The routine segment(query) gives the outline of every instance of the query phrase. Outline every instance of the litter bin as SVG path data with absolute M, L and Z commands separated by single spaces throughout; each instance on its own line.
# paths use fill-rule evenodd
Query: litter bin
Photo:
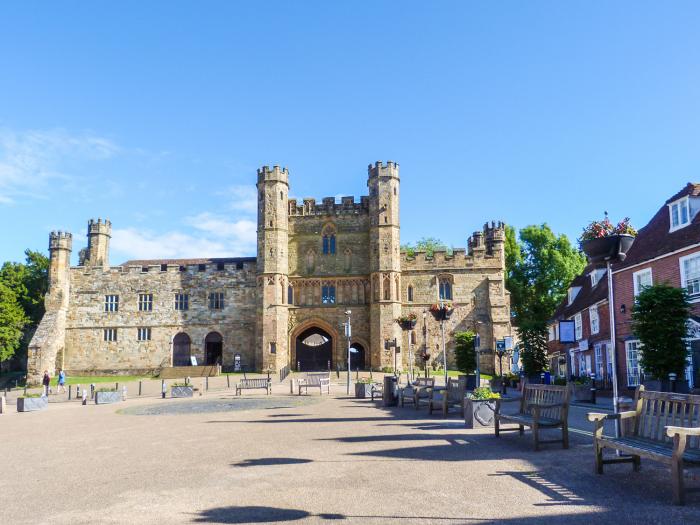
M 383 391 L 383 406 L 396 406 L 398 401 L 397 394 L 397 378 L 394 376 L 388 375 L 384 376 Z

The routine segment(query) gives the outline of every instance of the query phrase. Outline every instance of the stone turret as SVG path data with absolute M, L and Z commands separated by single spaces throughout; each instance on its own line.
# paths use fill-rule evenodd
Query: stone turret
M 400 183 L 398 163 L 389 161 L 385 164 L 380 161 L 368 166 L 370 230 L 371 314 L 370 334 L 372 355 L 372 366 L 392 366 L 394 361 L 393 350 L 384 350 L 385 341 L 401 337 L 401 331 L 395 320 L 401 315 L 401 275 L 399 205 L 399 191 Z
M 257 288 L 258 286 L 256 333 L 256 368 L 264 370 L 268 369 L 277 370 L 289 364 L 287 288 L 289 284 L 288 275 L 288 172 L 286 168 L 264 166 L 257 171 L 258 211 L 257 236 L 258 243 L 257 258 Z
M 88 246 L 81 263 L 87 266 L 100 267 L 104 268 L 109 267 L 109 243 L 111 236 L 111 223 L 108 218 L 103 221 L 100 217 L 96 221 L 92 218 L 88 223 Z
M 63 365 L 65 342 L 66 313 L 69 305 L 70 285 L 70 260 L 72 249 L 72 236 L 69 232 L 55 231 L 50 233 L 49 244 L 50 261 L 49 266 L 49 286 L 45 299 L 46 311 L 28 347 L 27 370 L 27 384 L 40 384 L 45 369 L 53 378 L 57 366 Z

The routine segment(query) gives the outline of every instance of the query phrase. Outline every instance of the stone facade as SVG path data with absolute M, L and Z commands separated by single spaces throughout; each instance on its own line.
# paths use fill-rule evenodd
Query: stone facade
M 200 363 L 218 362 L 232 368 L 237 354 L 246 369 L 269 370 L 303 367 L 310 348 L 299 336 L 318 330 L 328 354 L 318 361 L 343 368 L 346 364 L 348 343 L 343 326 L 349 313 L 353 330 L 350 342 L 358 351 L 355 366 L 377 369 L 396 366 L 405 369 L 424 347 L 433 359 L 441 359 L 441 326 L 427 310 L 442 297 L 455 303 L 454 313 L 444 325 L 449 364 L 453 362 L 454 332 L 471 329 L 479 331 L 482 347 L 482 371 L 493 371 L 495 340 L 511 334 L 509 297 L 504 285 L 503 223 L 487 224 L 469 238 L 468 248 L 432 254 L 402 252 L 400 246 L 399 200 L 399 164 L 378 162 L 368 167 L 368 197 L 343 197 L 339 204 L 334 198 L 306 199 L 301 203 L 289 198 L 289 174 L 286 168 L 264 167 L 258 170 L 258 257 L 250 258 L 128 261 L 120 266 L 109 266 L 110 221 L 89 221 L 87 248 L 81 250 L 78 267 L 69 267 L 72 238 L 67 232 L 50 234 L 50 289 L 46 299 L 47 313 L 30 345 L 28 369 L 30 380 L 38 381 L 44 369 L 65 368 L 69 374 L 153 372 L 191 354 Z M 395 320 L 407 313 L 415 313 L 419 321 L 414 330 L 404 331 Z M 400 352 L 385 348 L 385 341 L 396 339 Z

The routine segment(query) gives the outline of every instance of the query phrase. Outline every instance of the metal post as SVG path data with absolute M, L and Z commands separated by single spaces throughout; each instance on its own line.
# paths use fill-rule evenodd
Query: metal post
M 142 382 L 140 379 L 139 384 L 139 389 L 138 396 L 141 396 L 142 394 Z
M 591 376 L 591 399 L 593 404 L 596 404 L 596 399 L 597 391 L 595 382 L 596 378 L 596 374 L 595 373 L 591 373 L 590 378 Z
M 94 399 L 95 388 L 95 384 L 94 383 L 90 385 L 90 398 L 91 400 Z
M 226 375 L 227 381 L 227 388 L 230 388 L 230 374 L 228 374 Z
M 612 351 L 612 371 L 613 393 L 613 413 L 617 414 L 619 411 L 618 381 L 617 380 L 617 351 L 614 313 L 614 299 L 613 280 L 610 260 L 606 262 L 608 286 L 609 318 L 610 326 L 610 332 Z M 614 420 L 616 438 L 620 436 L 620 427 L 618 419 Z
M 115 390 L 118 391 L 119 389 L 119 384 L 117 381 L 115 384 Z
M 161 387 L 162 399 L 165 399 L 166 395 L 166 384 L 164 378 L 162 381 Z
M 205 390 L 208 391 L 209 389 L 209 376 L 206 376 L 205 381 Z M 268 374 L 268 380 L 269 378 L 269 372 Z
M 447 387 L 448 381 L 448 375 L 446 355 L 445 329 L 444 328 L 444 317 L 445 313 L 443 312 L 441 316 L 441 321 L 440 323 L 441 327 L 442 347 L 443 353 L 443 357 L 444 375 L 445 387 Z
M 68 394 L 68 400 L 70 401 L 72 398 L 72 385 L 69 385 Z
M 346 336 L 348 341 L 347 342 L 347 386 L 346 384 L 347 395 L 350 395 L 350 385 L 351 363 L 351 316 L 351 312 L 352 311 L 348 310 L 344 313 L 347 315 Z

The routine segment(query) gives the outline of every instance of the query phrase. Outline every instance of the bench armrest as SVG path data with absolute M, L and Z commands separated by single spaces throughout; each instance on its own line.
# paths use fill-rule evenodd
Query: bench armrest
M 610 414 L 590 412 L 587 416 L 589 421 L 594 422 L 594 421 L 613 420 L 619 419 L 620 420 L 626 419 L 633 418 L 637 415 L 635 411 L 626 411 L 622 412 Z
M 672 437 L 676 435 L 693 436 L 700 436 L 700 427 L 687 427 L 669 426 L 665 426 L 667 436 Z
M 505 403 L 510 402 L 519 401 L 523 398 L 519 397 L 515 397 L 513 398 L 507 397 L 505 398 L 503 397 L 499 398 L 498 398 L 500 403 Z

